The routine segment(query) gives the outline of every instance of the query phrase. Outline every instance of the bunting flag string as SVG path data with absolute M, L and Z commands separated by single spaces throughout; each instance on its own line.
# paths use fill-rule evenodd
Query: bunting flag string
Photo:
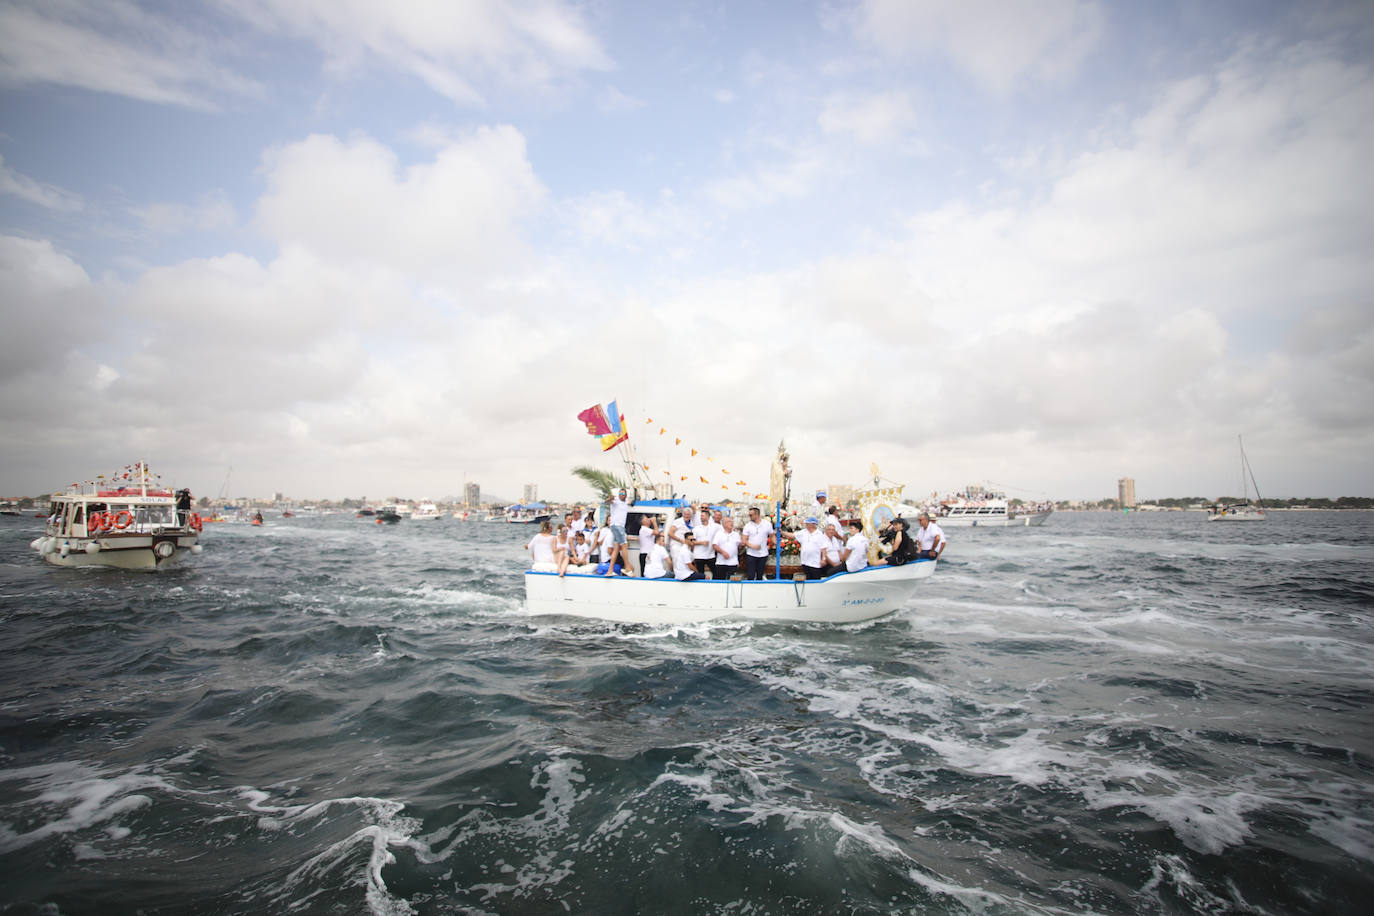
M 668 458 L 669 468 L 660 471 L 669 480 L 676 478 L 678 483 L 690 481 L 693 477 L 703 485 L 713 485 L 711 480 L 695 462 L 704 459 L 725 482 L 717 484 L 726 493 L 736 490 L 741 499 L 765 500 L 769 498 L 768 493 L 756 491 L 745 478 L 735 479 L 732 484 L 729 479 L 734 476 L 728 468 L 715 468 L 715 456 L 705 454 L 703 450 L 686 443 L 681 435 L 673 435 Z M 604 436 L 625 434 L 624 417 L 615 410 L 615 402 L 611 402 L 602 413 L 607 427 L 612 428 L 613 433 L 592 433 Z M 657 436 L 666 437 L 669 432 L 668 425 L 660 423 L 656 424 L 653 417 L 639 414 L 639 418 L 646 427 L 658 426 Z M 674 474 L 671 455 L 677 455 L 688 464 L 687 473 Z M 652 473 L 652 464 L 645 462 L 642 466 L 646 472 Z M 594 415 L 597 408 L 593 407 L 584 412 Z M 616 441 L 603 438 L 603 443 Z M 583 416 L 579 415 L 583 422 L 589 422 Z M 589 433 L 594 431 L 589 424 Z M 678 449 L 687 454 L 679 454 Z

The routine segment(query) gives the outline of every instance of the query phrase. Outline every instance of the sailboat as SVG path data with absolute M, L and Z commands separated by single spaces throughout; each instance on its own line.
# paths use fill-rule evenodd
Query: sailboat
M 1243 502 L 1228 504 L 1217 503 L 1208 508 L 1208 521 L 1265 521 L 1266 516 L 1262 508 L 1257 484 L 1243 448 L 1243 440 L 1238 436 L 1240 447 L 1241 473 L 1243 494 Z M 1249 496 L 1249 490 L 1252 485 L 1255 491 L 1255 497 L 1252 501 Z

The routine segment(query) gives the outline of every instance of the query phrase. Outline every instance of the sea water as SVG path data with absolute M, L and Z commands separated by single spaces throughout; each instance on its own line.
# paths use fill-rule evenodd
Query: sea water
M 0 903 L 13 913 L 1138 913 L 1367 913 L 1374 892 L 1374 514 L 1287 512 L 1262 523 L 1208 524 L 1200 513 L 1056 513 L 1042 529 L 953 529 L 945 561 L 899 613 L 855 626 L 738 623 L 658 628 L 526 615 L 522 607 L 525 527 L 442 520 L 385 525 L 339 516 L 206 526 L 203 554 L 182 568 L 154 574 L 48 567 L 29 548 L 39 520 L 0 521 Z

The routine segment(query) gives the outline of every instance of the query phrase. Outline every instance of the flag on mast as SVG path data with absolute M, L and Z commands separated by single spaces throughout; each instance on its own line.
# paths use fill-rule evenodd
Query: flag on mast
M 599 403 L 581 412 L 576 417 L 586 425 L 588 434 L 595 436 L 602 436 L 613 433 L 605 412 Z
M 617 407 L 617 402 L 613 400 L 608 405 L 603 417 L 609 417 L 609 428 L 605 434 L 601 436 L 602 451 L 608 451 L 628 439 L 628 432 L 625 428 L 624 417 L 619 414 Z

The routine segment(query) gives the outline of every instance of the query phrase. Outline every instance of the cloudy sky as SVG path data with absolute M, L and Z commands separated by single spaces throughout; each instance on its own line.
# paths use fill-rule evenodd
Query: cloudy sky
M 525 481 L 550 498 L 587 496 L 568 468 L 605 460 L 575 414 L 616 397 L 651 475 L 692 478 L 694 495 L 716 494 L 719 468 L 761 490 L 778 440 L 787 439 L 801 490 L 864 479 L 871 463 L 918 493 L 992 481 L 1025 496 L 1107 497 L 1128 474 L 1142 497 L 1236 493 L 1240 433 L 1265 496 L 1374 495 L 1374 7 L 1367 3 L 849 0 L 721 3 L 216 0 L 193 4 L 92 0 L 0 0 L 0 496 L 41 493 L 145 457 L 169 479 L 213 497 L 232 466 L 231 495 L 441 497 L 477 480 L 486 492 L 518 497 Z

